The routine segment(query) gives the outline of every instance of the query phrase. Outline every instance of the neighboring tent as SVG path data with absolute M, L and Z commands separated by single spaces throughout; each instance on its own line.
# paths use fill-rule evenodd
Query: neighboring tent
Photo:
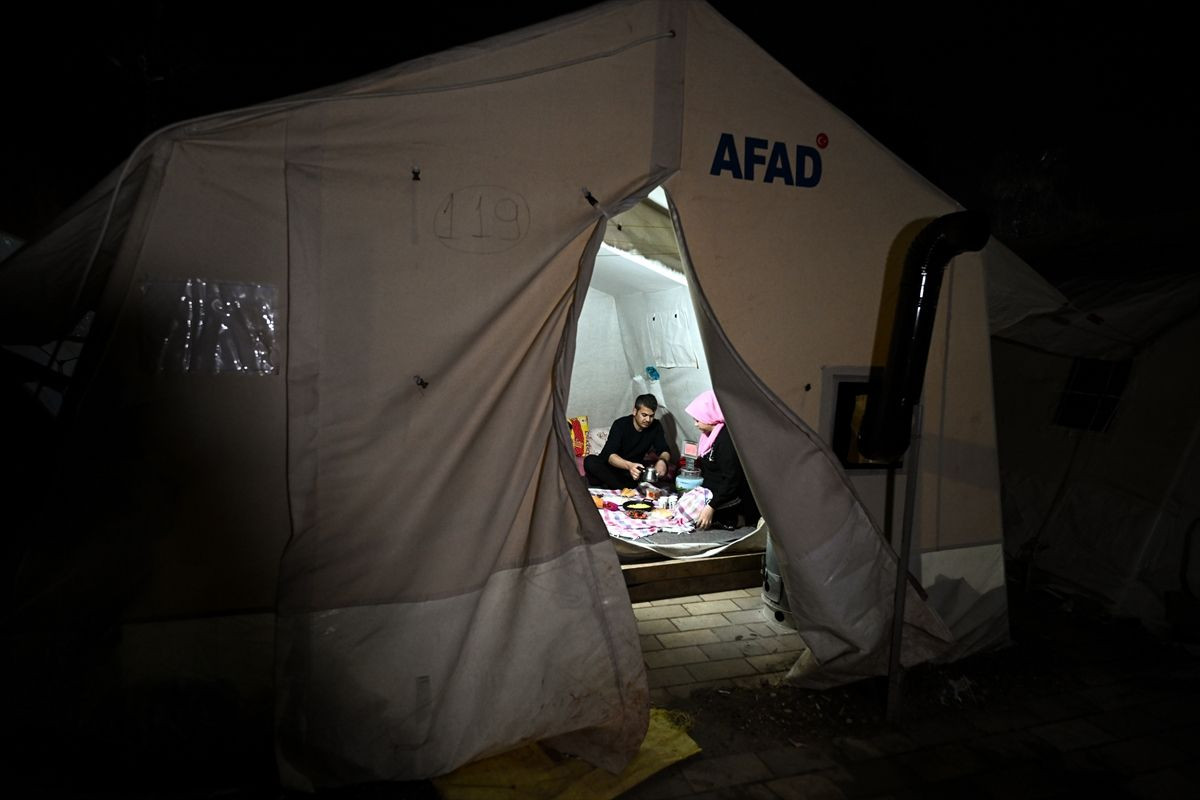
M 49 554 L 30 553 L 22 614 L 66 609 L 71 592 L 96 615 L 123 619 L 118 671 L 127 686 L 162 676 L 219 682 L 275 704 L 278 762 L 288 785 L 319 786 L 441 774 L 469 760 L 538 738 L 614 769 L 632 756 L 646 726 L 648 693 L 636 628 L 613 549 L 576 471 L 564 422 L 578 317 L 607 220 L 662 185 L 666 189 L 712 380 L 774 541 L 805 651 L 790 676 L 818 688 L 884 671 L 897 557 L 879 533 L 887 475 L 869 467 L 849 477 L 830 448 L 838 385 L 882 365 L 900 260 L 917 229 L 957 207 L 703 3 L 615 2 L 307 95 L 175 125 L 146 140 L 120 171 L 72 208 L 53 235 L 28 247 L 0 267 L 0 341 L 33 345 L 69 333 L 86 312 L 95 312 L 64 408 L 73 474 L 87 493 L 40 527 Z M 1006 640 L 1003 561 L 983 268 L 992 249 L 955 259 L 943 287 L 927 376 L 913 571 L 929 591 L 929 605 L 909 588 L 903 663 L 959 656 Z
M 1100 280 L 1075 279 L 1055 301 L 1043 281 L 1044 303 L 1028 302 L 1029 316 L 1001 324 L 992 347 L 1005 512 L 1005 545 L 1012 561 L 1031 571 L 1034 580 L 1094 598 L 1117 615 L 1137 617 L 1154 629 L 1187 627 L 1193 636 L 1200 621 L 1195 593 L 1200 587 L 1200 499 L 1194 491 L 1200 480 L 1200 336 L 1200 277 L 1188 273 Z

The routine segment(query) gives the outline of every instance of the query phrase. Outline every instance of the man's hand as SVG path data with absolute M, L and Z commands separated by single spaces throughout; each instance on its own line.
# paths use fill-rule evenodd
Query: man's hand
M 630 462 L 628 470 L 631 476 L 635 481 L 640 479 L 640 477 L 644 469 L 643 465 L 634 462 Z
M 711 505 L 706 505 L 700 512 L 697 522 L 697 528 L 705 530 L 709 528 L 712 522 L 714 511 Z

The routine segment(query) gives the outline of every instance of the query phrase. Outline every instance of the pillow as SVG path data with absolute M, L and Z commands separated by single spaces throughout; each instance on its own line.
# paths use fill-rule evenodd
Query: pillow
M 609 436 L 610 431 L 610 427 L 603 427 L 601 428 L 594 428 L 589 431 L 588 438 L 588 454 L 599 454 L 603 449 Z
M 590 454 L 589 445 L 589 434 L 588 417 L 586 415 L 568 418 L 574 455 L 577 457 L 582 457 Z

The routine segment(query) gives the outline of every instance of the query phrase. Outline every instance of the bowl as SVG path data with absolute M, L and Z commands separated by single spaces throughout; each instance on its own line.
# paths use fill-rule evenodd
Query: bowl
M 643 499 L 627 501 L 621 505 L 627 516 L 636 519 L 646 519 L 654 509 L 653 503 Z

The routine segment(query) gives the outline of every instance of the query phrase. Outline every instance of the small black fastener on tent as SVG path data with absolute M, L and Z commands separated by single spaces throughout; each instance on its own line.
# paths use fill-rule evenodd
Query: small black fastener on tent
M 429 383 L 425 380 L 419 375 L 414 375 L 413 378 L 414 382 L 417 386 L 423 390 L 429 386 Z
M 887 719 L 894 721 L 899 715 L 903 624 L 919 460 L 921 417 L 920 399 L 944 269 L 955 255 L 982 249 L 991 235 L 985 220 L 979 215 L 965 210 L 937 218 L 920 231 L 906 252 L 893 322 L 887 362 L 881 378 L 869 390 L 863 422 L 859 437 L 859 451 L 869 458 L 889 463 L 889 484 L 894 477 L 895 465 L 909 447 L 903 524 L 895 587 L 888 676 Z
M 594 207 L 598 206 L 598 201 L 586 187 L 583 190 L 586 200 Z
M 419 167 L 413 167 L 411 171 L 413 181 L 421 181 L 420 175 L 421 171 Z

